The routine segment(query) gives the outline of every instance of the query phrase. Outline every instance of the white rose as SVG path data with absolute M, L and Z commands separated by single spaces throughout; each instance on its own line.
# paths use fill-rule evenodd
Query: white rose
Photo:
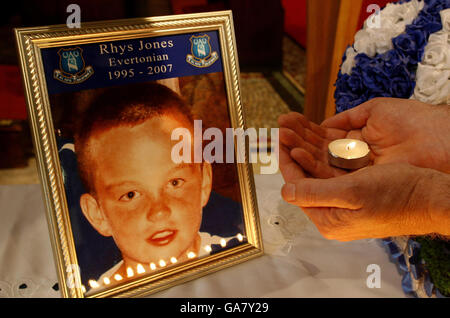
M 450 93 L 450 70 L 438 70 L 430 66 L 419 63 L 416 75 L 416 85 L 413 98 L 421 101 L 425 103 L 434 104 L 441 104 L 446 102 L 447 98 Z
M 401 10 L 400 5 L 395 3 L 388 3 L 385 8 L 381 11 L 381 15 L 384 17 L 390 17 L 388 16 L 394 17 L 398 16 Z
M 366 42 L 361 42 L 366 44 L 370 42 L 371 43 L 369 47 L 365 49 L 371 53 L 374 45 L 375 49 L 375 53 L 382 54 L 394 48 L 393 47 L 392 39 L 396 37 L 405 31 L 406 25 L 402 24 L 395 24 L 394 20 L 388 17 L 383 17 L 381 21 L 381 28 L 367 28 L 356 37 L 354 38 L 360 40 L 363 36 L 367 37 Z M 358 44 L 356 47 L 361 48 Z
M 446 43 L 441 43 L 437 41 L 436 42 L 432 42 L 427 45 L 425 49 L 423 60 L 424 64 L 432 66 L 437 69 L 445 69 L 450 70 L 450 45 Z
M 433 43 L 442 44 L 448 44 L 449 38 L 449 33 L 446 32 L 442 30 L 440 31 L 439 31 L 430 35 L 427 46 Z
M 353 68 L 356 64 L 355 58 L 358 53 L 352 48 L 354 47 L 349 47 L 346 51 L 346 58 L 341 67 L 341 70 L 342 74 L 346 74 L 350 75 Z
M 375 27 L 372 25 L 373 15 L 365 21 L 363 30 L 360 30 L 355 36 L 355 41 L 354 48 L 359 53 L 365 53 L 370 57 L 374 57 L 376 53 L 381 54 L 393 49 L 392 39 L 398 36 L 404 32 L 407 25 L 412 23 L 424 5 L 423 1 L 413 0 L 409 2 L 401 4 L 389 3 L 380 13 L 380 27 Z
M 443 26 L 443 30 L 447 32 L 450 32 L 450 8 L 448 9 L 443 10 L 440 12 L 442 24 Z
M 393 47 L 392 39 L 398 35 L 396 35 L 391 33 L 392 29 L 382 29 L 377 32 L 373 34 L 372 35 L 371 37 L 375 44 L 377 54 L 382 54 L 394 48 Z M 400 34 L 404 31 L 402 31 L 397 34 Z
M 376 50 L 377 53 L 382 54 L 394 48 L 393 47 L 392 39 L 403 33 L 407 25 L 399 23 L 396 24 L 393 19 L 387 18 L 382 18 L 381 27 L 380 29 L 368 29 L 370 37 L 375 44 Z
M 419 13 L 423 8 L 425 2 L 421 1 L 414 0 L 409 2 L 401 4 L 389 3 L 381 12 L 381 16 L 382 22 L 386 19 L 392 19 L 395 24 L 407 25 L 412 23 L 413 20 L 417 17 Z
M 423 1 L 419 2 L 414 0 L 407 3 L 404 3 L 403 9 L 400 13 L 400 16 L 403 21 L 401 21 L 407 25 L 411 24 L 417 17 L 420 11 L 423 9 L 424 3 Z
M 417 13 L 418 15 L 420 11 L 424 8 L 424 4 L 425 4 L 423 0 L 412 0 L 410 3 L 411 6 L 413 6 Z
M 374 57 L 376 53 L 376 48 L 375 44 L 368 31 L 363 29 L 358 31 L 355 36 L 355 40 L 354 47 L 357 53 L 364 53 L 368 55 L 370 57 Z

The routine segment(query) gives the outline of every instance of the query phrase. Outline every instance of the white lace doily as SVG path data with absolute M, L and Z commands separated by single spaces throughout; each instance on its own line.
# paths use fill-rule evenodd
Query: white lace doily
M 60 297 L 58 282 L 49 238 L 49 234 L 39 185 L 9 185 L 0 187 L 0 208 L 2 221 L 0 225 L 0 297 Z
M 254 175 L 266 255 L 256 259 L 169 289 L 153 296 L 158 297 L 400 297 L 404 296 L 401 286 L 401 277 L 397 272 L 395 265 L 390 263 L 384 249 L 369 240 L 343 243 L 324 239 L 300 209 L 283 202 L 279 191 L 284 182 L 280 174 L 275 175 Z M 41 190 L 39 185 L 0 186 L 0 210 L 2 214 L 0 225 L 0 297 L 61 297 L 57 285 L 57 277 L 42 198 Z M 366 287 L 367 272 L 366 267 L 374 262 L 382 268 L 382 289 L 370 289 Z

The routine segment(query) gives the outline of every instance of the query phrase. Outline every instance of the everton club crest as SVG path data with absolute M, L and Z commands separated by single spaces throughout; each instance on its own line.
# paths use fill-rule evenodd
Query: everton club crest
M 197 36 L 193 36 L 190 38 L 191 46 L 191 54 L 187 54 L 186 60 L 188 63 L 196 67 L 203 68 L 211 66 L 214 62 L 218 60 L 218 54 L 216 51 L 212 51 L 210 42 L 210 38 L 207 34 Z
M 59 59 L 59 63 L 60 69 L 54 71 L 54 78 L 64 83 L 69 84 L 77 84 L 82 82 L 88 79 L 94 72 L 92 66 L 85 66 L 84 60 L 82 56 L 82 49 L 78 47 L 74 47 L 76 48 L 61 49 L 58 51 Z

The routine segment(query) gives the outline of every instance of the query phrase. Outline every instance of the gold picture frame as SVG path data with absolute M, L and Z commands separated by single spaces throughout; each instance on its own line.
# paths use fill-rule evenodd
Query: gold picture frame
M 136 297 L 150 294 L 262 255 L 263 251 L 252 168 L 248 160 L 232 165 L 236 171 L 237 181 L 234 186 L 239 189 L 243 231 L 239 238 L 239 242 L 203 257 L 198 257 L 169 266 L 167 262 L 153 270 L 134 271 L 131 277 L 110 285 L 105 283 L 99 288 L 85 285 L 86 278 L 80 271 L 80 252 L 77 248 L 79 225 L 74 226 L 72 210 L 68 202 L 69 197 L 67 181 L 68 175 L 63 165 L 60 141 L 61 137 L 59 118 L 64 118 L 66 124 L 76 120 L 76 116 L 65 116 L 62 110 L 72 100 L 71 95 L 105 86 L 121 87 L 130 84 L 121 72 L 110 72 L 119 69 L 117 64 L 128 67 L 126 76 L 129 76 L 130 62 L 138 63 L 140 57 L 122 58 L 119 50 L 101 45 L 115 43 L 128 43 L 137 51 L 133 43 L 143 39 L 158 42 L 158 50 L 167 47 L 167 42 L 160 40 L 179 36 L 184 45 L 172 45 L 171 58 L 185 60 L 178 69 L 180 74 L 163 78 L 146 77 L 145 82 L 168 79 L 173 77 L 191 80 L 208 95 L 208 90 L 196 76 L 212 76 L 217 73 L 208 73 L 208 67 L 221 65 L 221 74 L 217 75 L 224 83 L 223 91 L 230 127 L 246 129 L 240 94 L 239 69 L 231 10 L 216 12 L 84 23 L 78 28 L 71 29 L 64 25 L 15 29 L 16 38 L 30 123 L 46 209 L 50 235 L 62 297 Z M 114 60 L 108 60 L 110 71 L 95 64 L 90 49 L 95 45 L 101 53 L 115 55 Z M 185 40 L 203 36 L 205 46 L 196 49 L 197 54 L 191 50 L 195 45 Z M 145 66 L 159 65 L 154 53 Z M 66 99 L 56 107 L 60 87 Z M 140 66 L 133 65 L 133 76 L 137 76 Z M 213 44 L 207 41 L 212 40 L 207 34 L 215 37 Z M 204 57 L 200 56 L 202 50 L 206 50 Z M 115 84 L 103 84 L 116 80 Z M 63 92 L 67 89 L 75 92 Z M 249 158 L 246 150 L 245 159 Z M 135 83 L 145 81 L 141 79 Z

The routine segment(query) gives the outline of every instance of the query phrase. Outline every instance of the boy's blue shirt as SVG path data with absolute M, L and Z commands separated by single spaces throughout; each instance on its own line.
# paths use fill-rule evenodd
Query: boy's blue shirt
M 66 144 L 66 148 L 59 151 L 59 156 L 62 169 L 66 194 L 72 229 L 75 241 L 78 263 L 80 267 L 82 282 L 86 287 L 89 279 L 97 279 L 107 270 L 123 259 L 112 237 L 105 237 L 99 234 L 84 217 L 79 204 L 80 196 L 86 192 L 78 174 L 76 155 L 67 145 L 73 144 L 73 140 L 57 140 L 59 150 Z M 244 234 L 244 228 L 243 213 L 241 204 L 212 191 L 208 203 L 203 209 L 202 223 L 199 231 L 222 237 L 227 237 L 234 236 L 240 233 Z M 227 243 L 227 249 L 240 243 L 236 238 Z M 212 253 L 217 252 L 222 249 L 220 245 L 212 245 Z

